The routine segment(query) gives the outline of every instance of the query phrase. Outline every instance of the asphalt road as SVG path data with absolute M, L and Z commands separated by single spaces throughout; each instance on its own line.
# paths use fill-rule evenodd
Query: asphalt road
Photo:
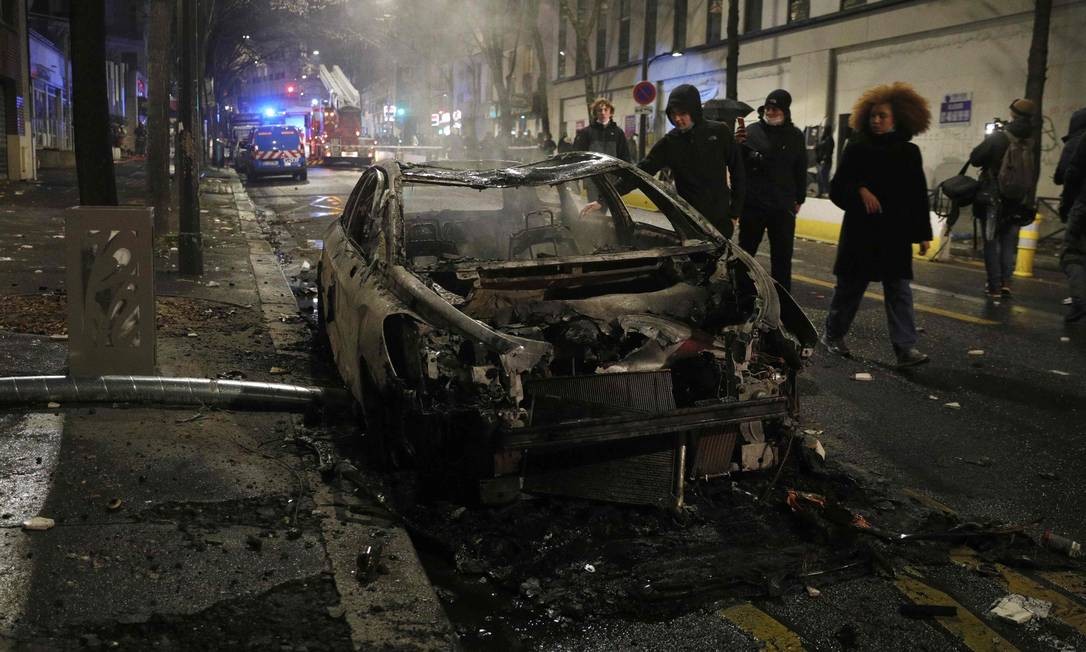
M 934 499 L 965 518 L 1027 524 L 1031 533 L 1047 528 L 1086 542 L 1086 425 L 1086 326 L 1066 327 L 1062 321 L 1064 286 L 1058 272 L 1037 270 L 1035 278 L 1017 280 L 1013 299 L 994 303 L 983 297 L 984 269 L 971 262 L 915 263 L 914 295 L 922 338 L 918 347 L 932 357 L 931 363 L 909 371 L 895 370 L 880 296 L 866 298 L 848 338 L 854 358 L 846 360 L 818 351 L 801 383 L 803 428 L 818 430 L 830 457 L 891 491 L 908 492 Z M 1037 586 L 1003 574 L 977 575 L 967 564 L 928 574 L 926 587 L 940 587 L 963 612 L 978 614 L 979 629 L 964 634 L 946 622 L 904 620 L 895 614 L 903 595 L 917 603 L 926 589 L 871 577 L 842 582 L 826 588 L 817 601 L 802 593 L 767 602 L 697 612 L 665 623 L 598 623 L 536 635 L 526 647 L 597 649 L 627 647 L 695 649 L 752 647 L 777 635 L 777 643 L 819 649 L 850 648 L 849 627 L 859 630 L 859 648 L 956 649 L 1013 645 L 1023 649 L 1086 649 L 1086 589 L 1080 575 L 1067 586 L 1057 585 L 1055 576 L 1030 576 Z M 311 169 L 308 182 L 262 180 L 247 186 L 255 205 L 275 212 L 271 222 L 280 228 L 287 266 L 316 261 L 324 229 L 338 213 L 361 171 Z M 834 246 L 800 240 L 794 255 L 794 295 L 820 329 L 832 294 Z M 1067 601 L 1061 616 L 1027 629 L 993 622 L 983 615 L 992 600 L 1016 587 L 1026 593 L 1040 586 Z M 872 374 L 870 383 L 853 379 L 858 371 Z M 467 637 L 466 642 L 486 647 L 487 639 Z M 767 263 L 765 242 L 759 257 Z

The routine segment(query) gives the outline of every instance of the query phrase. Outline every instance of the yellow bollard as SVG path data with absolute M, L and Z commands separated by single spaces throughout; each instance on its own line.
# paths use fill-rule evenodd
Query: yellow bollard
M 1036 248 L 1039 237 L 1039 223 L 1041 219 L 1041 214 L 1037 213 L 1032 223 L 1020 229 L 1017 251 L 1016 267 L 1013 276 L 1028 278 L 1033 276 L 1033 267 Z

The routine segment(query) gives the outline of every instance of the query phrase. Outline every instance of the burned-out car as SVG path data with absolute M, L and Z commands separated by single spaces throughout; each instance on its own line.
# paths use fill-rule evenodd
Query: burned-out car
M 415 165 L 390 160 L 366 169 L 325 238 L 319 269 L 319 320 L 329 339 L 338 370 L 361 407 L 371 451 L 393 465 L 417 469 L 422 485 L 453 493 L 469 491 L 486 502 L 509 499 L 524 490 L 586 496 L 625 502 L 681 505 L 684 480 L 774 466 L 798 406 L 796 375 L 816 342 L 816 330 L 795 303 L 752 258 L 727 239 L 687 203 L 634 166 L 604 155 L 570 152 L 536 163 L 503 167 Z

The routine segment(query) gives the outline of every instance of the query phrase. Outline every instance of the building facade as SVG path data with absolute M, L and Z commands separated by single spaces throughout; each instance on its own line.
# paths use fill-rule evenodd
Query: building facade
M 28 103 L 30 92 L 28 73 L 28 45 L 24 2 L 16 0 L 0 0 L 0 128 L 0 179 L 31 179 L 35 177 L 35 160 L 31 125 L 28 119 Z
M 868 87 L 894 81 L 909 82 L 931 101 L 933 127 L 915 140 L 923 152 L 929 186 L 957 173 L 972 148 L 984 137 L 985 125 L 997 118 L 1009 118 L 1008 103 L 1024 95 L 1035 4 L 1028 0 L 1002 0 L 998 3 L 952 0 L 739 0 L 739 45 L 738 98 L 756 108 L 774 88 L 785 88 L 793 94 L 792 119 L 801 129 L 831 122 L 837 142 L 856 98 Z M 661 136 L 670 127 L 662 113 L 668 92 L 683 82 L 698 86 L 704 100 L 726 97 L 726 44 L 722 38 L 729 0 L 612 0 L 589 47 L 594 61 L 578 63 L 570 26 L 556 28 L 551 47 L 556 76 L 550 90 L 550 110 L 559 132 L 571 133 L 587 119 L 583 81 L 576 71 L 591 70 L 600 94 L 614 102 L 616 123 L 630 129 L 634 123 L 633 85 L 640 81 L 643 62 L 652 60 L 646 78 L 657 85 L 658 95 L 650 120 L 651 138 Z M 1052 13 L 1045 92 L 1040 195 L 1056 194 L 1051 178 L 1071 113 L 1086 102 L 1086 34 L 1086 1 L 1055 0 Z

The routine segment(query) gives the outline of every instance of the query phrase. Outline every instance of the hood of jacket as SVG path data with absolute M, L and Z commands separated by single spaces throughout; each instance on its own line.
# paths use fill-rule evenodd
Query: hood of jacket
M 1064 136 L 1062 140 L 1066 142 L 1072 138 L 1077 133 L 1085 129 L 1086 129 L 1086 108 L 1082 108 L 1074 112 L 1070 119 L 1067 135 Z
M 688 84 L 682 84 L 673 89 L 668 98 L 666 113 L 670 122 L 674 125 L 672 114 L 673 110 L 679 110 L 690 114 L 695 125 L 703 122 L 703 112 L 700 92 L 695 86 Z

